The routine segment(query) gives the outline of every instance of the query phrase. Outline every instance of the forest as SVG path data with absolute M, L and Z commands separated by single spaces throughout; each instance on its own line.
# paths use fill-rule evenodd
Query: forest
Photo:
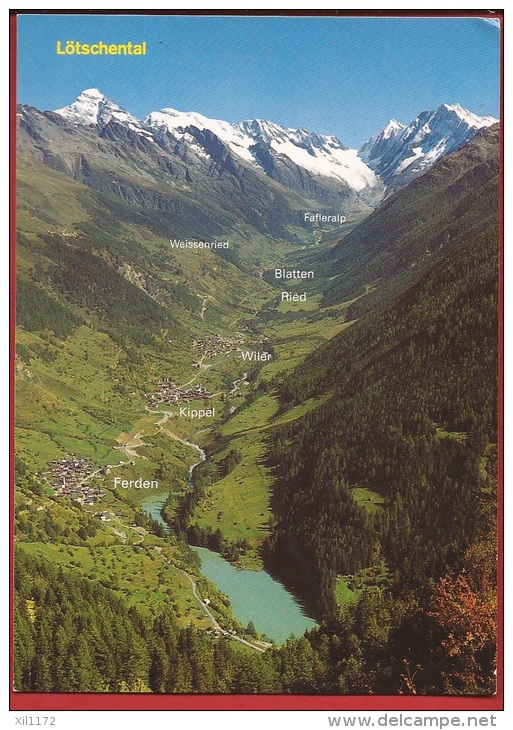
M 329 401 L 297 422 L 275 430 L 268 450 L 279 480 L 273 496 L 273 510 L 279 521 L 268 545 L 269 559 L 284 576 L 289 565 L 305 561 L 305 571 L 293 570 L 290 578 L 325 616 L 334 613 L 333 586 L 337 574 L 348 575 L 384 559 L 392 580 L 417 590 L 446 572 L 476 534 L 478 523 L 476 506 L 487 497 L 486 484 L 488 459 L 497 442 L 497 319 L 496 238 L 490 233 L 470 241 L 392 305 L 361 320 L 308 358 L 283 385 L 282 397 L 286 402 L 298 403 L 320 391 L 331 393 Z M 386 507 L 370 514 L 350 496 L 355 487 L 365 487 L 383 498 Z

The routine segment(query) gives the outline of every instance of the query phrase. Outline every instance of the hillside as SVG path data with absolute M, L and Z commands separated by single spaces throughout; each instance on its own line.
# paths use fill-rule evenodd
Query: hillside
M 319 257 L 332 278 L 326 290 L 324 303 L 331 304 L 362 296 L 350 309 L 350 318 L 355 318 L 389 301 L 392 297 L 417 281 L 428 271 L 467 240 L 469 236 L 476 237 L 497 226 L 498 205 L 497 194 L 499 164 L 498 159 L 499 128 L 495 125 L 479 133 L 461 151 L 445 156 L 422 176 L 386 200 L 361 224 L 341 240 L 332 250 L 322 252 Z
M 296 186 L 298 169 L 278 153 L 266 171 L 234 152 L 231 127 L 222 139 L 208 127 L 217 120 L 187 119 L 167 129 L 137 120 L 110 101 L 89 119 L 21 107 L 18 162 L 16 488 L 17 598 L 16 687 L 29 691 L 392 693 L 405 691 L 404 662 L 424 665 L 413 689 L 426 693 L 488 694 L 494 690 L 494 524 L 497 408 L 498 130 L 492 126 L 382 203 L 374 213 L 354 199 L 354 230 L 305 226 L 300 211 L 322 210 L 327 187 L 311 198 L 314 176 Z M 233 572 L 280 578 L 292 592 L 286 599 L 316 627 L 300 638 L 273 641 L 250 620 L 239 620 L 235 603 L 204 575 L 194 546 L 206 547 Z M 461 648 L 465 669 L 460 673 L 449 648 L 447 600 L 481 606 L 482 642 Z M 238 131 L 287 144 L 286 135 L 325 154 L 349 152 L 331 138 L 262 125 Z M 192 249 L 171 245 L 174 239 L 229 240 L 228 249 Z M 107 629 L 114 613 L 120 616 L 119 632 Z M 257 603 L 272 612 L 264 590 Z M 72 672 L 63 672 L 70 654 Z
M 210 140 L 215 161 L 207 160 L 191 148 L 170 139 L 164 140 L 161 145 L 112 119 L 100 130 L 71 124 L 58 114 L 20 107 L 19 120 L 18 150 L 21 158 L 39 162 L 94 190 L 104 199 L 108 195 L 111 220 L 137 223 L 142 221 L 154 235 L 164 239 L 229 240 L 231 245 L 227 252 L 220 250 L 221 254 L 236 262 L 243 260 L 255 267 L 261 265 L 273 247 L 279 244 L 302 244 L 309 234 L 301 222 L 300 212 L 313 206 L 232 155 L 215 137 Z M 258 253 L 252 248 L 258 242 Z
M 268 543 L 268 560 L 273 569 L 326 616 L 338 616 L 337 602 L 384 590 L 399 601 L 407 594 L 413 602 L 404 617 L 427 610 L 433 597 L 428 587 L 454 571 L 471 545 L 483 538 L 483 514 L 493 513 L 495 502 L 495 457 L 497 442 L 497 242 L 495 230 L 469 240 L 387 308 L 367 316 L 317 350 L 285 380 L 281 397 L 290 407 L 325 392 L 329 399 L 298 421 L 274 429 L 269 442 L 269 459 L 277 478 L 271 503 L 277 522 Z M 386 644 L 400 621 L 390 615 L 382 649 L 392 651 Z M 436 659 L 425 654 L 418 660 L 429 677 Z M 494 552 L 493 522 L 485 530 L 486 550 Z M 385 600 L 377 601 L 372 611 L 385 611 Z M 493 646 L 493 635 L 488 635 L 488 652 Z M 492 660 L 489 653 L 482 669 Z

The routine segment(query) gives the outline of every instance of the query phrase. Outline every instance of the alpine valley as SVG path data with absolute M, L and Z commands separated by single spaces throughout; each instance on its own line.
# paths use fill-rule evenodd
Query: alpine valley
M 96 89 L 87 89 L 70 105 L 52 112 L 19 105 L 17 113 L 15 609 L 14 685 L 24 692 L 86 692 L 489 695 L 495 693 L 499 188 L 499 124 L 452 104 L 425 111 L 407 125 L 394 120 L 355 151 L 335 137 L 255 119 L 232 123 L 166 107 L 139 120 Z

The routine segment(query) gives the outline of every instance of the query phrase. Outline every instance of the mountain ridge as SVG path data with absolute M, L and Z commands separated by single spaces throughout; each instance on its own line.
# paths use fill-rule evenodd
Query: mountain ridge
M 357 317 L 389 300 L 399 291 L 418 280 L 422 274 L 444 258 L 461 243 L 467 232 L 478 235 L 497 226 L 498 205 L 494 197 L 497 191 L 499 130 L 498 124 L 479 131 L 463 148 L 441 158 L 425 174 L 392 194 L 364 221 L 331 249 L 328 256 L 331 266 L 332 279 L 325 293 L 325 303 L 333 304 L 366 293 L 350 306 L 351 317 Z
M 301 222 L 301 210 L 317 210 L 315 202 L 295 194 L 231 153 L 216 136 L 196 130 L 197 135 L 209 150 L 209 158 L 199 155 L 192 146 L 167 134 L 157 143 L 153 139 L 111 117 L 102 126 L 71 123 L 55 112 L 41 112 L 33 108 L 20 106 L 18 110 L 18 147 L 20 158 L 35 160 L 105 195 L 110 195 L 132 205 L 132 215 L 143 215 L 158 234 L 167 238 L 197 237 L 208 240 L 222 236 L 232 240 L 233 246 L 228 253 L 235 256 L 237 246 L 246 247 L 246 252 L 256 260 L 263 251 L 252 254 L 247 242 L 261 239 L 267 247 L 274 246 L 275 240 L 303 245 L 306 228 Z
M 370 138 L 357 150 L 348 148 L 338 137 L 309 131 L 302 127 L 292 129 L 264 119 L 251 119 L 234 123 L 209 118 L 197 112 L 184 112 L 168 107 L 148 113 L 143 120 L 139 120 L 95 88 L 83 91 L 72 104 L 54 111 L 73 124 L 104 128 L 113 120 L 157 144 L 163 144 L 167 133 L 176 142 L 182 142 L 198 155 L 207 159 L 211 156 L 204 144 L 200 132 L 213 134 L 231 152 L 251 166 L 261 169 L 265 174 L 295 191 L 314 195 L 322 179 L 325 198 L 333 198 L 333 186 L 343 189 L 346 197 L 361 197 L 364 202 L 373 204 L 392 189 L 402 186 L 427 170 L 443 155 L 456 150 L 472 138 L 479 130 L 496 122 L 492 116 L 477 116 L 460 105 L 441 104 L 435 111 L 424 111 L 407 126 L 393 118 L 383 130 Z
M 441 104 L 435 111 L 424 111 L 407 125 L 402 124 L 393 118 L 382 131 L 372 137 L 359 148 L 358 154 L 381 178 L 388 187 L 387 194 L 398 188 L 403 186 L 425 172 L 443 156 L 459 149 L 483 129 L 499 121 L 490 115 L 480 117 L 465 109 L 459 104 Z

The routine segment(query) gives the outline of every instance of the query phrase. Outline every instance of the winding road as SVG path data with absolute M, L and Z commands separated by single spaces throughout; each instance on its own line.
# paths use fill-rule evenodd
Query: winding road
M 190 582 L 193 594 L 212 623 L 213 627 L 216 631 L 232 640 L 237 641 L 259 652 L 264 653 L 266 649 L 271 647 L 273 645 L 267 642 L 262 642 L 263 646 L 257 646 L 227 630 L 223 629 L 198 592 L 197 584 L 193 577 L 183 569 L 179 568 L 178 569 L 188 580 Z M 162 548 L 156 545 L 155 549 L 163 558 L 165 562 L 174 567 L 170 561 L 164 556 L 162 556 Z

